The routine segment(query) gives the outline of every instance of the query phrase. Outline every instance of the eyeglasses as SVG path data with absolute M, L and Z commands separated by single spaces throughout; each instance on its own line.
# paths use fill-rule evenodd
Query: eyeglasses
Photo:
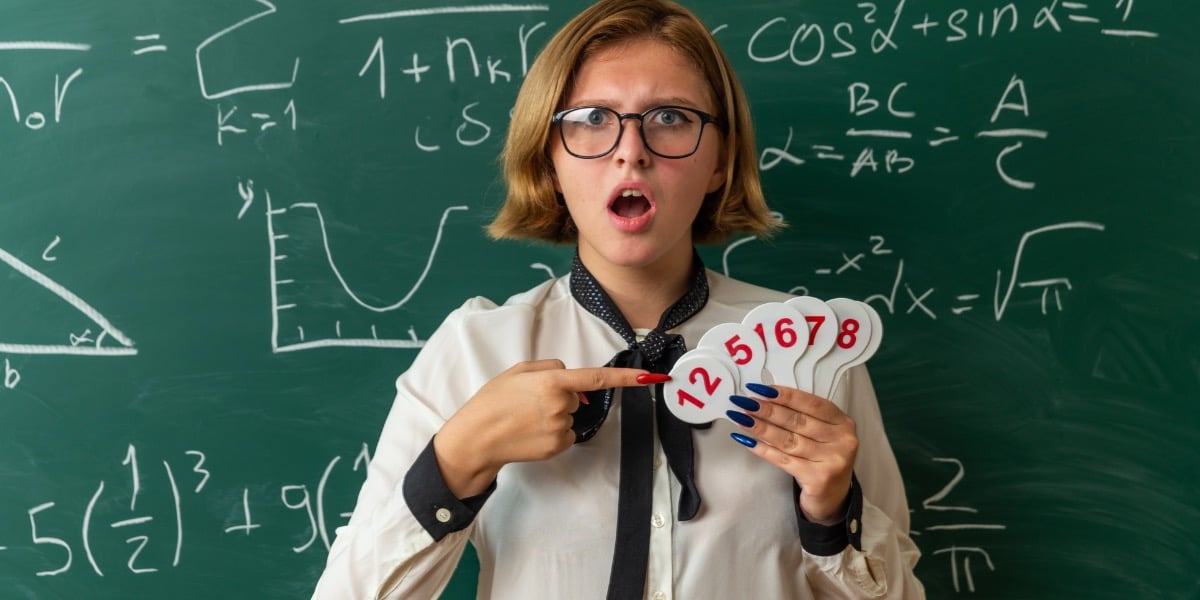
M 617 146 L 623 133 L 624 121 L 628 119 L 640 120 L 640 134 L 645 147 L 652 153 L 663 158 L 674 159 L 687 157 L 695 153 L 699 147 L 705 124 L 712 123 L 721 126 L 721 120 L 707 113 L 690 108 L 669 105 L 651 108 L 642 113 L 619 113 L 612 109 L 601 106 L 586 106 L 567 109 L 554 114 L 551 122 L 557 124 L 564 147 L 571 156 L 583 159 L 599 158 L 608 154 Z

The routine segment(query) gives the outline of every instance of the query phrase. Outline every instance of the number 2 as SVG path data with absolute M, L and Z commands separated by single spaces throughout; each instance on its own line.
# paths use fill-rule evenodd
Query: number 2
M 706 393 L 710 396 L 714 394 L 721 382 L 721 377 L 712 378 L 706 370 L 698 366 L 697 368 L 693 369 L 689 375 L 689 381 L 693 384 L 697 383 L 696 379 L 698 374 L 704 381 L 704 386 Z

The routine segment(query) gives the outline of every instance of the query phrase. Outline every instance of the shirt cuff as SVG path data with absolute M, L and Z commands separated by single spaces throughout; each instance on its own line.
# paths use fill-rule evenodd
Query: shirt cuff
M 471 524 L 484 503 L 497 488 L 494 480 L 482 494 L 460 500 L 449 490 L 439 469 L 432 438 L 410 468 L 403 482 L 403 495 L 411 511 L 417 520 L 435 541 L 439 541 L 447 535 L 465 528 Z
M 794 502 L 801 545 L 806 552 L 819 556 L 831 556 L 842 552 L 848 544 L 861 552 L 861 546 L 863 498 L 861 488 L 856 476 L 852 475 L 852 479 L 848 505 L 845 517 L 840 522 L 827 526 L 809 521 L 804 516 L 799 504 L 800 487 L 793 481 Z

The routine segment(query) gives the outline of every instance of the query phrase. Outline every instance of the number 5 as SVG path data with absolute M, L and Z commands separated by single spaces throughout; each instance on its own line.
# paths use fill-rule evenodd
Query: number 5
M 41 571 L 36 573 L 37 576 L 53 576 L 66 571 L 70 568 L 72 561 L 72 552 L 70 546 L 66 542 L 61 539 L 52 537 L 39 537 L 36 531 L 36 526 L 35 515 L 40 512 L 46 509 L 52 508 L 55 504 L 54 502 L 48 502 L 32 509 L 28 511 L 31 527 L 31 534 L 34 544 L 51 544 L 63 547 L 67 552 L 67 560 L 65 565 L 58 569 L 53 571 Z
M 725 346 L 730 356 L 738 366 L 746 365 L 753 359 L 753 353 L 750 347 L 743 343 L 738 343 L 741 339 L 741 335 L 736 335 L 725 342 Z M 741 358 L 738 357 L 741 353 Z

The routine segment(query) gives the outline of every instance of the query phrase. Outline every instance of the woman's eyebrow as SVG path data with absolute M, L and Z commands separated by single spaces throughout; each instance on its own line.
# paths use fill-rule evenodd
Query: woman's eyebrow
M 576 100 L 567 104 L 568 107 L 591 106 L 611 107 L 613 104 L 611 100 L 605 99 L 596 99 L 586 98 Z
M 686 98 L 679 96 L 671 96 L 669 97 L 657 97 L 643 103 L 641 110 L 648 110 L 656 107 L 670 105 L 676 105 L 691 108 L 701 109 L 702 103 Z M 616 102 L 611 99 L 591 98 L 583 98 L 570 103 L 567 107 L 592 106 L 601 106 L 615 109 Z

